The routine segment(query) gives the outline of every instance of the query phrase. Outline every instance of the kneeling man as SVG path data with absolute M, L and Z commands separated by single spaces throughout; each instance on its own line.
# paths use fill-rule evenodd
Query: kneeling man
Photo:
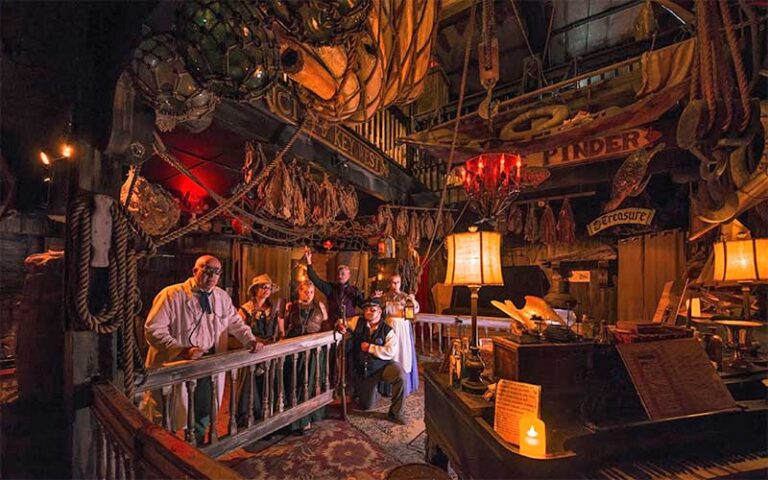
M 349 331 L 346 345 L 348 356 L 351 360 L 351 370 L 354 375 L 355 388 L 358 395 L 361 408 L 367 410 L 373 408 L 378 399 L 377 386 L 380 381 L 392 385 L 392 403 L 387 417 L 394 422 L 404 425 L 403 407 L 405 375 L 400 365 L 393 360 L 398 352 L 398 339 L 393 329 L 382 320 L 382 310 L 379 298 L 370 298 L 362 304 L 364 315 L 350 318 L 348 327 L 339 322 L 338 331 L 344 334 Z

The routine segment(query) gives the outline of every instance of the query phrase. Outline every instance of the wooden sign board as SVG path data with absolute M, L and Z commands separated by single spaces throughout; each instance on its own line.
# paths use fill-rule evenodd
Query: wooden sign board
M 506 441 L 515 445 L 520 445 L 519 431 L 521 418 L 525 415 L 530 415 L 539 418 L 541 386 L 508 380 L 498 380 L 495 397 L 494 430 Z
M 616 347 L 635 387 L 645 410 L 651 420 L 656 420 L 738 408 L 736 403 L 707 356 L 701 344 L 694 338 L 627 344 L 618 344 Z
M 609 212 L 593 220 L 587 224 L 587 230 L 590 236 L 592 236 L 601 231 L 619 225 L 627 224 L 640 225 L 650 225 L 655 215 L 655 210 L 651 209 L 637 208 L 626 208 Z
M 584 163 L 611 158 L 626 156 L 638 149 L 652 144 L 661 138 L 662 132 L 649 128 L 635 128 L 615 133 L 584 138 L 555 148 L 531 154 L 525 156 L 526 165 L 553 167 L 562 166 L 567 166 L 578 163 Z
M 590 283 L 591 279 L 591 272 L 588 270 L 573 270 L 570 274 L 567 280 L 571 283 Z
M 377 175 L 386 177 L 389 172 L 389 166 L 387 158 L 379 151 L 368 144 L 355 134 L 342 126 L 325 122 L 316 126 L 311 133 L 312 137 L 356 164 L 361 166 Z M 267 104 L 270 110 L 284 121 L 294 125 L 298 125 L 298 105 L 292 93 L 281 86 L 276 86 L 267 96 Z

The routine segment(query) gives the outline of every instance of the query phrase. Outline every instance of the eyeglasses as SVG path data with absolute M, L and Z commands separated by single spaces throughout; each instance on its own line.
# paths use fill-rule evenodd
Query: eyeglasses
M 202 267 L 202 273 L 203 273 L 210 276 L 217 276 L 221 274 L 223 269 L 211 267 Z
M 260 285 L 256 288 L 263 289 L 270 289 L 272 288 L 270 284 L 263 284 L 261 285 Z

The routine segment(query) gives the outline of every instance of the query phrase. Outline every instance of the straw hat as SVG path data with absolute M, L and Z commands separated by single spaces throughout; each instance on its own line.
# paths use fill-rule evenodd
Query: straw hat
M 253 294 L 253 290 L 259 285 L 270 284 L 271 286 L 272 293 L 276 293 L 281 288 L 273 282 L 268 274 L 262 274 L 253 278 L 251 284 L 248 289 L 249 296 Z

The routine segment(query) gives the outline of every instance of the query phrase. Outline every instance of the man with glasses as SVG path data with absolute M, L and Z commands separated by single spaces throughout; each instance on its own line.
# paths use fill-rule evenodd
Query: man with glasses
M 145 366 L 149 369 L 158 368 L 169 362 L 181 360 L 197 360 L 207 354 L 227 351 L 228 335 L 232 335 L 252 352 L 258 352 L 264 345 L 256 339 L 235 308 L 228 294 L 216 285 L 222 272 L 221 262 L 215 256 L 203 255 L 196 260 L 192 276 L 184 282 L 166 287 L 155 298 L 145 324 L 145 337 L 149 345 Z M 209 376 L 197 380 L 195 392 L 195 439 L 201 443 L 210 420 L 211 382 Z M 187 414 L 187 390 L 176 385 L 171 398 L 172 420 L 174 431 L 185 427 Z M 145 394 L 144 403 L 153 405 L 148 408 L 144 405 L 145 410 L 156 416 L 159 399 Z M 224 373 L 217 377 L 217 389 L 220 405 L 224 389 Z
M 375 406 L 378 400 L 377 387 L 380 381 L 391 385 L 393 394 L 388 416 L 389 420 L 405 426 L 406 422 L 403 413 L 405 375 L 400 365 L 393 360 L 398 353 L 398 339 L 393 329 L 382 320 L 382 310 L 379 298 L 370 298 L 363 303 L 363 315 L 351 318 L 346 326 L 340 321 L 336 329 L 343 334 L 350 332 L 346 343 L 348 355 L 351 357 L 354 374 L 354 382 L 360 406 L 364 410 L 369 410 Z

